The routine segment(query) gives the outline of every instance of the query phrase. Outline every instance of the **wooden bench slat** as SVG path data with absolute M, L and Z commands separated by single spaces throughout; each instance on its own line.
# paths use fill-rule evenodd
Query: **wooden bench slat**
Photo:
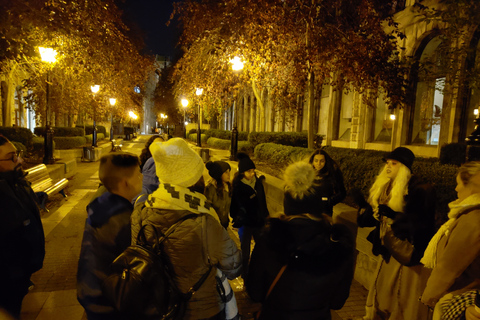
M 45 164 L 40 164 L 36 166 L 25 170 L 28 174 L 27 173 L 26 179 L 31 182 L 31 186 L 34 192 L 45 192 L 49 196 L 55 193 L 60 193 L 65 196 L 63 189 L 68 185 L 68 181 L 65 177 L 59 180 L 53 180 L 49 175 L 47 168 Z M 45 209 L 44 202 L 41 206 Z

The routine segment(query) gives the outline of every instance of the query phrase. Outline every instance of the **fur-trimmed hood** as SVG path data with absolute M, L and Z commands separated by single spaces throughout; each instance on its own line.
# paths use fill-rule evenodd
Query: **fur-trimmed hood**
M 303 162 L 297 162 L 292 164 L 287 167 L 284 173 L 285 191 L 287 193 L 294 199 L 300 200 L 307 196 L 314 194 L 314 184 L 316 177 L 316 173 L 313 167 L 309 163 Z

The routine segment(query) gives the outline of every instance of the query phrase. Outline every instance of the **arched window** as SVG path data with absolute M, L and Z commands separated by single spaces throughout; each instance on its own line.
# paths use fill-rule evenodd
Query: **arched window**
M 407 143 L 421 145 L 438 145 L 439 139 L 444 97 L 445 75 L 445 57 L 441 48 L 442 41 L 439 36 L 433 36 L 426 44 L 420 54 L 418 54 L 419 62 L 417 67 L 416 85 L 414 89 L 415 95 L 414 105 L 410 113 L 409 124 L 409 134 L 407 139 Z

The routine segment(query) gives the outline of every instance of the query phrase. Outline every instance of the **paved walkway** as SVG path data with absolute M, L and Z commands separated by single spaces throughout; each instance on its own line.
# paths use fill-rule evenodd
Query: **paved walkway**
M 32 280 L 35 284 L 35 288 L 25 297 L 20 320 L 86 320 L 83 309 L 76 300 L 76 278 L 77 266 L 86 215 L 85 208 L 99 185 L 98 174 L 98 162 L 91 163 L 78 163 L 78 172 L 71 180 L 67 190 L 68 198 L 64 200 L 61 196 L 55 197 L 48 205 L 50 213 L 44 212 L 42 216 L 46 237 L 46 254 L 44 266 L 40 271 L 33 275 Z M 356 320 L 362 317 L 367 291 L 361 285 L 354 281 L 351 289 L 350 296 L 345 305 L 341 310 L 332 313 L 332 319 L 349 319 Z M 260 305 L 251 301 L 243 288 L 243 282 L 240 277 L 230 282 L 235 293 L 242 319 L 253 319 L 253 314 L 259 309 Z M 139 154 L 148 136 L 140 137 L 137 142 L 125 142 L 123 150 Z M 229 151 L 216 150 L 211 153 L 213 160 L 228 159 Z M 238 235 L 231 229 L 231 237 L 238 241 Z

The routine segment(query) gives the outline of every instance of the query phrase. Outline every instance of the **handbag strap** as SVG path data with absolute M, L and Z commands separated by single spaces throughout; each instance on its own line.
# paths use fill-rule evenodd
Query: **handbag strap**
M 279 280 L 283 274 L 287 267 L 287 263 L 285 266 L 284 264 L 278 273 L 276 277 L 270 286 L 265 298 L 265 300 L 266 300 Z

